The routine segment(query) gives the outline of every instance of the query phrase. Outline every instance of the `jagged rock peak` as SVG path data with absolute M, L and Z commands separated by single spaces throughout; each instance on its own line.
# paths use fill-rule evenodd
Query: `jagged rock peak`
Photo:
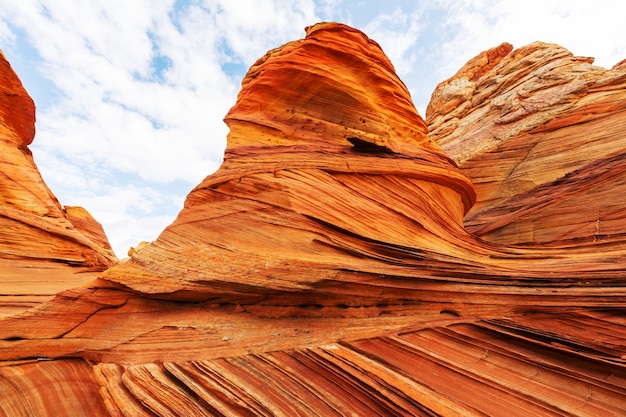
M 433 93 L 426 112 L 429 134 L 446 152 L 458 162 L 464 161 L 494 143 L 493 139 L 506 140 L 504 135 L 517 134 L 521 130 L 529 130 L 543 123 L 549 118 L 563 113 L 574 103 L 572 99 L 592 84 L 600 82 L 611 71 L 592 65 L 594 58 L 574 56 L 570 51 L 558 45 L 541 42 L 534 43 L 515 49 L 508 42 L 483 52 L 466 63 L 455 75 L 439 84 Z M 473 124 L 472 130 L 485 132 L 478 140 L 465 129 L 454 131 L 457 127 L 465 127 Z M 494 133 L 492 123 L 485 123 L 484 117 L 496 124 Z M 506 124 L 506 128 L 496 128 Z M 492 132 L 488 138 L 486 132 Z
M 0 123 L 9 131 L 14 133 L 14 135 L 2 137 L 5 140 L 11 140 L 16 142 L 19 148 L 25 150 L 28 145 L 33 141 L 35 133 L 35 106 L 33 101 L 24 88 L 19 78 L 14 72 L 4 54 L 0 50 Z

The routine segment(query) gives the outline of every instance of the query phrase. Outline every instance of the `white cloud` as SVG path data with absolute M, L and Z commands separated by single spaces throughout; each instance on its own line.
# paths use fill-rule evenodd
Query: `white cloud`
M 385 53 L 393 63 L 397 73 L 401 77 L 407 74 L 414 68 L 417 58 L 417 43 L 422 27 L 420 20 L 420 16 L 417 11 L 409 13 L 399 7 L 389 14 L 380 14 L 373 20 L 363 27 L 364 32 L 371 38 L 381 45 Z
M 445 18 L 446 31 L 450 37 L 443 45 L 442 52 L 443 64 L 441 74 L 451 75 L 470 58 L 482 51 L 498 45 L 506 41 L 520 47 L 538 40 L 563 46 L 576 55 L 595 57 L 597 65 L 610 68 L 626 56 L 626 45 L 623 39 L 616 35 L 621 33 L 626 15 L 626 3 L 615 1 L 598 0 L 593 2 L 585 1 L 558 1 L 528 0 L 524 2 L 505 2 L 494 0 L 471 0 L 457 1 L 447 0 L 442 2 L 447 11 Z
M 345 23 L 347 23 L 346 14 L 346 8 L 342 0 L 319 0 L 315 2 L 315 7 L 317 12 L 321 17 L 322 21 L 335 21 Z
M 0 21 L 0 45 L 14 44 L 15 40 L 15 36 L 9 27 L 6 22 Z
M 219 12 L 218 25 L 228 46 L 236 57 L 240 59 L 248 66 L 265 53 L 268 49 L 272 49 L 289 40 L 303 37 L 303 28 L 316 22 L 315 6 L 313 1 L 290 0 L 286 1 L 262 0 L 238 0 L 236 1 L 220 1 L 218 6 Z

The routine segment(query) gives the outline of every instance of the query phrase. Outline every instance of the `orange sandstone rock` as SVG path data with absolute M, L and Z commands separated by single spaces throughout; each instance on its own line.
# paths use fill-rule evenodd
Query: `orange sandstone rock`
M 93 243 L 97 245 L 105 252 L 113 255 L 111 246 L 102 226 L 87 210 L 82 207 L 76 206 L 64 206 L 63 210 L 67 218 L 72 224 L 73 227 L 79 232 L 90 239 Z
M 420 258 L 419 251 L 436 250 L 460 239 L 462 217 L 475 200 L 471 183 L 426 135 L 425 126 L 414 107 L 408 92 L 379 46 L 357 30 L 341 25 L 318 25 L 307 29 L 307 37 L 271 51 L 254 64 L 244 79 L 238 101 L 225 118 L 230 130 L 224 165 L 191 192 L 179 217 L 153 244 L 135 253 L 130 261 L 108 271 L 104 277 L 142 292 L 176 298 L 213 299 L 231 299 L 231 295 L 266 298 L 269 291 L 302 291 L 338 277 L 344 262 L 352 263 L 355 257 L 376 258 L 374 246 L 395 245 L 408 256 Z M 192 257 L 201 261 L 192 265 L 187 261 Z
M 85 279 L 84 271 L 101 271 L 115 264 L 116 259 L 99 224 L 83 210 L 81 217 L 89 223 L 89 228 L 94 231 L 99 227 L 99 232 L 83 234 L 75 228 L 56 198 L 43 181 L 34 162 L 28 146 L 32 141 L 35 133 L 35 106 L 4 56 L 0 54 L 0 284 L 3 290 L 0 299 L 0 313 L 10 313 L 14 308 L 29 307 L 65 288 L 76 286 Z
M 225 119 L 231 129 L 223 167 L 192 190 L 179 216 L 156 241 L 133 250 L 130 259 L 32 309 L 0 320 L 0 398 L 10 398 L 5 413 L 21 413 L 20 399 L 42 416 L 62 403 L 67 415 L 84 415 L 85 403 L 93 404 L 93 415 L 135 416 L 168 415 L 590 415 L 623 415 L 626 411 L 626 319 L 623 313 L 626 242 L 616 234 L 599 242 L 584 239 L 524 247 L 488 243 L 467 232 L 463 226 L 465 213 L 488 213 L 479 182 L 478 208 L 471 209 L 476 197 L 473 184 L 432 139 L 449 149 L 462 166 L 492 148 L 480 125 L 466 150 L 450 125 L 456 115 L 471 125 L 473 83 L 491 87 L 486 78 L 507 63 L 512 48 L 506 44 L 476 58 L 434 96 L 429 111 L 433 131 L 430 138 L 405 88 L 379 46 L 362 33 L 345 25 L 326 23 L 307 28 L 307 37 L 270 51 L 249 70 L 237 102 Z M 99 228 L 81 212 L 66 208 L 67 218 L 93 242 L 105 247 Z M 585 173 L 575 173 L 560 181 L 572 194 L 581 193 L 579 179 Z M 514 65 L 518 75 L 543 66 L 539 46 L 532 65 Z M 495 78 L 491 93 L 515 87 L 512 79 Z M 519 204 L 547 201 L 545 190 L 539 189 Z M 506 177 L 496 164 L 490 166 L 494 183 Z M 505 122 L 499 135 L 508 138 L 516 135 Z M 580 77 L 594 79 L 596 73 L 583 65 Z M 619 164 L 617 159 L 598 159 L 596 165 Z
M 100 387 L 96 380 L 89 364 L 85 361 L 78 359 L 68 359 L 60 361 L 50 361 L 43 357 L 36 360 L 30 360 L 14 363 L 0 363 L 0 391 L 2 400 L 0 402 L 0 414 L 6 416 L 79 416 L 108 416 L 105 405 L 99 394 Z
M 571 242 L 577 240 L 597 241 L 619 236 L 626 232 L 626 221 L 622 207 L 626 204 L 623 174 L 626 167 L 622 150 L 626 142 L 626 76 L 626 72 L 618 64 L 611 70 L 593 66 L 591 58 L 576 57 L 562 47 L 538 42 L 515 50 L 507 43 L 482 53 L 465 65 L 456 75 L 440 84 L 434 92 L 427 112 L 430 134 L 473 180 L 477 195 L 477 202 L 465 220 L 468 230 L 488 240 L 507 244 Z
M 231 131 L 228 140 L 230 150 L 242 146 L 275 145 L 310 145 L 332 149 L 333 145 L 346 148 L 346 138 L 355 137 L 398 153 L 409 152 L 417 148 L 443 156 L 438 147 L 431 145 L 424 122 L 415 109 L 407 89 L 395 73 L 393 66 L 378 44 L 359 31 L 342 25 L 317 25 L 306 28 L 306 38 L 269 51 L 252 66 L 243 81 L 238 100 L 225 119 Z

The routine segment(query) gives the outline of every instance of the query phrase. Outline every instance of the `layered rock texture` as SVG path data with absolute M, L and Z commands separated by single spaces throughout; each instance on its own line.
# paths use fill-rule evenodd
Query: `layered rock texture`
M 103 271 L 117 262 L 102 228 L 84 209 L 77 207 L 62 207 L 43 181 L 28 147 L 35 137 L 35 106 L 4 56 L 0 53 L 0 284 L 2 288 L 0 296 L 0 315 L 12 312 L 15 307 L 30 307 L 52 296 L 61 290 L 79 285 L 91 271 Z
M 626 72 L 622 65 L 605 71 L 555 45 L 534 44 L 515 50 L 508 43 L 481 54 L 436 89 L 427 112 L 428 127 L 413 106 L 410 95 L 379 46 L 362 33 L 345 25 L 326 23 L 306 28 L 306 37 L 268 52 L 247 72 L 237 102 L 224 119 L 230 128 L 224 165 L 191 191 L 178 218 L 153 242 L 135 251 L 130 259 L 112 267 L 30 309 L 17 308 L 0 320 L 0 410 L 7 415 L 285 415 L 564 415 L 615 416 L 626 414 L 626 249 L 622 204 L 622 151 Z M 2 209 L 33 214 L 28 229 L 4 229 L 3 251 L 14 294 L 29 280 L 41 283 L 60 272 L 53 268 L 31 276 L 23 265 L 27 254 L 38 254 L 37 263 L 57 261 L 66 275 L 82 269 L 106 269 L 113 261 L 100 226 L 81 209 L 61 208 L 41 180 L 27 150 L 30 139 L 5 143 L 26 162 L 7 166 L 6 184 L 33 184 L 9 171 L 28 168 L 49 211 L 33 213 L 31 192 L 4 200 Z M 4 128 L 9 138 L 24 138 L 23 120 L 33 121 L 33 106 L 6 63 L 6 91 L 20 90 L 4 108 Z M 40 222 L 68 222 L 62 245 L 38 247 L 32 236 L 58 229 L 37 227 Z
M 515 50 L 507 43 L 481 54 L 469 62 L 454 76 L 439 85 L 433 94 L 426 116 L 431 135 L 471 178 L 479 199 L 465 220 L 468 231 L 487 240 L 508 244 L 542 244 L 620 239 L 626 231 L 626 199 L 624 174 L 626 169 L 626 124 L 621 122 L 626 116 L 626 74 L 623 62 L 610 70 L 594 66 L 592 58 L 576 57 L 562 47 L 538 42 Z

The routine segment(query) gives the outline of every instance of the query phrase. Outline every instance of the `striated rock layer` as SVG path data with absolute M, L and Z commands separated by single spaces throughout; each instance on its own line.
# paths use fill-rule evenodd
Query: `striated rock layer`
M 129 263 L 107 272 L 105 278 L 145 293 L 165 295 L 169 298 L 218 299 L 240 302 L 240 297 L 267 298 L 268 292 L 311 291 L 324 282 L 335 282 L 342 269 L 351 269 L 356 256 L 379 266 L 379 249 L 388 244 L 391 259 L 395 250 L 419 258 L 418 250 L 437 251 L 459 241 L 463 216 L 475 200 L 471 183 L 426 135 L 426 127 L 412 104 L 410 96 L 379 47 L 360 32 L 341 26 L 316 26 L 308 29 L 307 38 L 266 53 L 247 73 L 238 100 L 225 119 L 230 128 L 224 164 L 217 173 L 207 178 L 191 192 L 179 216 L 155 243 L 138 252 Z M 198 264 L 190 264 L 188 259 L 199 259 Z M 385 202 L 395 200 L 395 208 Z
M 436 90 L 428 110 L 431 134 L 415 109 L 408 92 L 379 46 L 359 31 L 341 24 L 325 23 L 306 28 L 306 37 L 270 51 L 253 65 L 243 81 L 238 100 L 225 119 L 230 128 L 224 165 L 191 191 L 178 218 L 155 241 L 133 252 L 130 259 L 99 274 L 96 279 L 58 293 L 55 298 L 37 307 L 0 320 L 0 410 L 9 415 L 52 415 L 62 409 L 69 415 L 415 415 L 623 415 L 626 411 L 626 271 L 623 265 L 626 243 L 619 232 L 588 237 L 536 239 L 526 246 L 480 230 L 476 218 L 498 231 L 507 205 L 516 202 L 528 210 L 548 194 L 544 186 L 520 188 L 506 186 L 510 172 L 498 165 L 492 135 L 510 144 L 524 130 L 498 120 L 481 100 L 498 103 L 498 94 L 518 85 L 517 75 L 533 80 L 533 69 L 543 69 L 541 56 L 534 56 L 536 66 L 522 62 L 528 56 L 505 45 L 482 54 Z M 95 246 L 103 244 L 99 227 L 79 210 L 67 207 L 64 216 Z M 591 199 L 581 189 L 588 176 L 579 171 L 554 181 L 563 198 Z M 597 81 L 608 74 L 587 66 L 577 69 L 590 86 L 619 91 L 614 83 Z M 483 155 L 490 182 L 471 181 L 482 171 L 470 167 Z M 569 149 L 554 153 L 554 172 L 567 168 Z M 604 154 L 590 154 L 587 165 L 599 167 L 594 174 L 603 179 Z M 598 147 L 609 150 L 610 129 Z M 563 77 L 561 65 L 547 79 Z M 590 104 L 610 93 L 589 96 Z M 549 230 L 567 222 L 545 223 Z M 543 112 L 538 99 L 533 115 Z M 568 128 L 557 123 L 551 132 Z M 621 79 L 617 67 L 611 80 Z M 510 191 L 498 194 L 498 184 Z
M 36 166 L 29 148 L 35 134 L 35 106 L 5 57 L 0 52 L 0 284 L 3 290 L 0 296 L 0 315 L 18 306 L 29 307 L 55 294 L 63 289 L 73 287 L 85 280 L 85 272 L 105 270 L 117 262 L 101 226 L 82 208 L 63 208 L 44 182 Z
M 623 150 L 626 143 L 626 70 L 618 65 L 610 70 L 594 66 L 592 58 L 576 57 L 562 47 L 538 42 L 515 50 L 508 44 L 503 44 L 479 55 L 464 66 L 456 75 L 440 84 L 434 92 L 427 111 L 430 134 L 473 180 L 478 200 L 465 221 L 469 231 L 491 241 L 509 244 L 557 243 L 619 239 L 626 231 L 626 183 L 624 179 L 626 160 Z

